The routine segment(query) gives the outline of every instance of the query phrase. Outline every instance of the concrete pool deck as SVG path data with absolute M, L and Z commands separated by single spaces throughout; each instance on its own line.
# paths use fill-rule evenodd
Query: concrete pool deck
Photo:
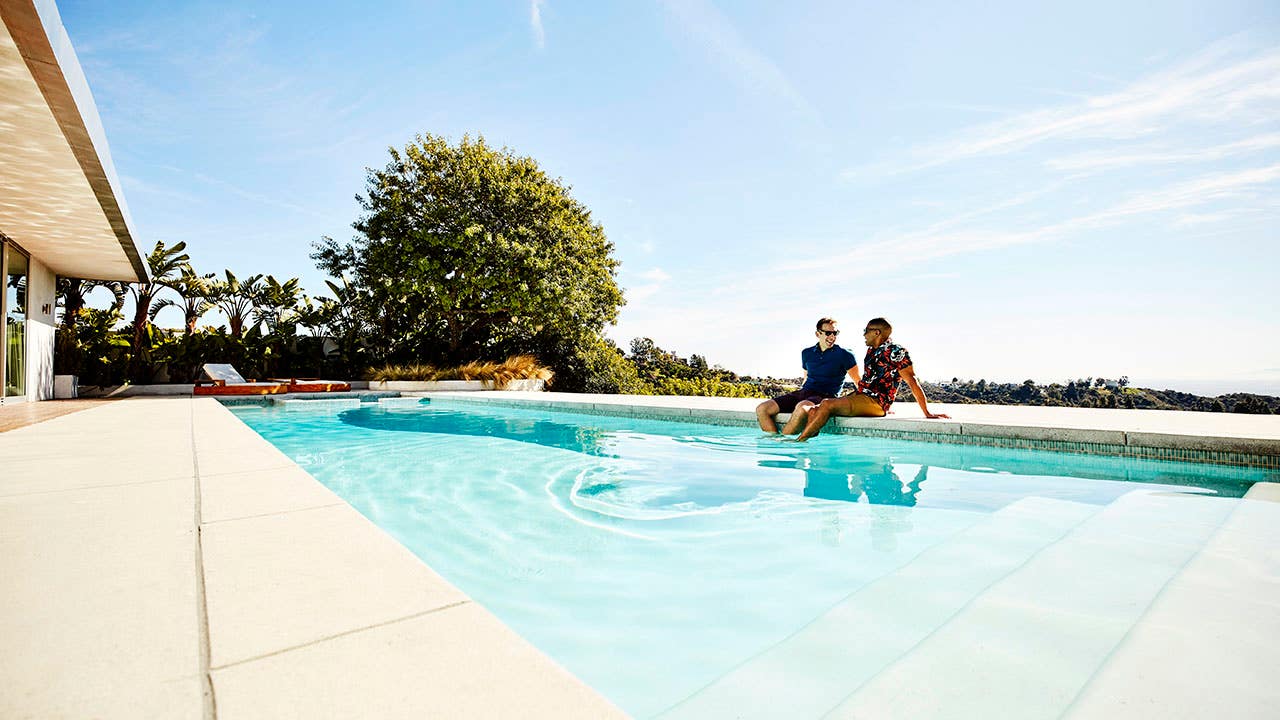
M 222 717 L 620 717 L 624 714 L 507 628 L 208 397 L 116 400 L 0 434 L 0 572 L 7 581 L 0 605 L 0 717 Z M 1262 717 L 1258 710 L 1278 706 L 1280 691 L 1269 676 L 1280 661 L 1280 503 L 1279 485 L 1259 483 L 1206 546 L 1165 589 L 1072 705 L 1070 717 Z M 992 426 L 1070 431 L 1168 435 L 1184 443 L 1219 437 L 1266 458 L 1280 446 L 1280 417 L 1148 412 L 939 406 L 953 421 L 924 421 L 912 405 L 879 422 L 898 426 Z M 655 407 L 668 416 L 741 422 L 757 401 L 708 398 L 625 398 L 544 393 L 470 393 L 435 397 L 481 402 L 555 404 L 563 409 L 652 416 Z
M 122 399 L 0 434 L 0 577 L 5 577 L 0 612 L 0 718 L 182 718 L 469 717 L 592 718 L 623 717 L 621 712 L 498 621 L 211 399 Z

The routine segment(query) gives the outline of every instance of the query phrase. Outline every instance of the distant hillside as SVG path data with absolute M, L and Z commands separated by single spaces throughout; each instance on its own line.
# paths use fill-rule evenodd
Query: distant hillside
M 1117 380 L 1087 377 L 1060 383 L 1041 385 L 1032 380 L 1016 383 L 992 383 L 954 378 L 949 382 L 935 383 L 920 381 L 931 402 L 946 403 L 1181 410 L 1257 414 L 1280 414 L 1280 397 L 1247 393 L 1234 393 L 1211 397 L 1177 391 L 1130 387 L 1127 376 Z M 632 341 L 631 352 L 621 359 L 634 370 L 635 387 L 621 391 L 646 394 L 711 395 L 734 397 L 773 397 L 799 388 L 800 378 L 745 377 L 719 366 L 709 367 L 705 358 L 695 354 L 686 359 L 659 347 L 649 338 L 637 338 Z M 906 383 L 901 383 L 897 400 L 913 402 L 914 398 Z M 845 382 L 845 391 L 851 390 L 854 384 Z
M 1280 397 L 1247 393 L 1233 393 L 1210 397 L 1172 390 L 1159 390 L 1129 386 L 1127 379 L 1084 378 L 1067 382 L 1041 385 L 1029 380 L 1019 383 L 988 383 L 984 380 L 975 381 L 954 379 L 950 382 L 937 383 L 921 382 L 930 402 L 1113 408 L 1180 410 L 1253 414 L 1280 414 Z M 909 388 L 904 383 L 900 388 L 899 400 L 914 401 Z

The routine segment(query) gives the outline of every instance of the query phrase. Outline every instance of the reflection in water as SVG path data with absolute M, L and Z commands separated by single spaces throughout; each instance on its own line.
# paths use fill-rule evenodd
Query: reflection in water
M 902 482 L 889 458 L 866 458 L 855 461 L 844 458 L 813 455 L 792 459 L 769 459 L 758 462 L 761 467 L 793 469 L 800 469 L 805 475 L 804 496 L 823 499 L 856 502 L 865 497 L 867 503 L 883 505 L 916 506 L 916 497 L 927 477 L 929 466 L 921 466 L 911 481 L 907 483 Z
M 910 482 L 903 483 L 889 457 L 863 457 L 856 460 L 815 454 L 792 459 L 772 459 L 759 461 L 762 467 L 800 469 L 805 475 L 804 497 L 857 503 L 863 499 L 870 505 L 915 507 L 922 484 L 927 480 L 929 467 L 921 465 Z M 909 515 L 873 513 L 865 530 L 870 537 L 873 549 L 890 552 L 898 547 L 897 535 L 913 530 Z M 832 512 L 823 530 L 822 541 L 829 546 L 841 546 L 849 529 L 843 526 L 840 513 Z

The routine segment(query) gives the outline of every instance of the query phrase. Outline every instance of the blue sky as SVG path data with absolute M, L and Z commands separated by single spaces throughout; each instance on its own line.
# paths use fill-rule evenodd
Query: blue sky
M 636 335 L 741 372 L 792 376 L 818 316 L 837 317 L 852 348 L 867 317 L 886 315 L 925 379 L 1053 380 L 1126 374 L 1139 383 L 1227 379 L 1227 388 L 1280 392 L 1280 241 L 1280 6 L 1273 1 L 989 3 L 771 2 L 381 2 L 367 8 L 327 2 L 108 3 L 64 0 L 58 5 L 96 99 L 141 245 L 186 240 L 198 270 L 299 276 L 310 294 L 324 294 L 323 276 L 309 260 L 310 244 L 322 236 L 349 239 L 365 172 L 422 131 L 458 139 L 466 132 L 526 155 L 569 184 L 614 241 L 628 303 L 611 335 L 624 346 Z

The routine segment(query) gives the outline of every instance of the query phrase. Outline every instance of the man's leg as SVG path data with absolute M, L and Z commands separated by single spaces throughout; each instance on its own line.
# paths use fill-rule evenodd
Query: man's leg
M 869 396 L 859 393 L 855 393 L 841 398 L 825 400 L 809 412 L 806 427 L 797 440 L 804 441 L 816 435 L 828 421 L 832 415 L 860 417 L 883 417 L 885 413 L 878 403 Z
M 775 400 L 767 400 L 757 406 L 756 413 L 759 425 L 762 431 L 775 435 L 778 431 L 775 420 L 775 416 L 780 412 L 779 406 Z
M 798 433 L 805 425 L 809 411 L 816 406 L 814 402 L 807 400 L 796 405 L 788 421 L 781 431 L 783 435 L 790 435 Z

